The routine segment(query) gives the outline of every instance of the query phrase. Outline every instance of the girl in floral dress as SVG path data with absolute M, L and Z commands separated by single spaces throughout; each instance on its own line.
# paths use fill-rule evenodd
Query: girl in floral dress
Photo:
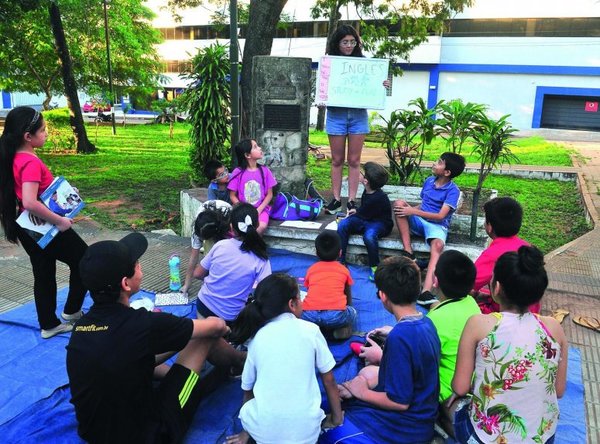
M 552 318 L 535 315 L 528 311 L 528 306 L 541 300 L 548 283 L 542 254 L 536 247 L 522 246 L 518 251 L 503 254 L 496 263 L 491 284 L 492 296 L 500 306 L 500 313 L 473 315 L 467 323 L 460 341 L 455 375 L 452 384 L 455 395 L 447 402 L 453 417 L 455 437 L 460 443 L 505 443 L 522 442 L 553 443 L 559 414 L 557 398 L 562 397 L 566 383 L 567 361 L 567 341 L 560 324 Z M 467 394 L 468 398 L 456 399 Z

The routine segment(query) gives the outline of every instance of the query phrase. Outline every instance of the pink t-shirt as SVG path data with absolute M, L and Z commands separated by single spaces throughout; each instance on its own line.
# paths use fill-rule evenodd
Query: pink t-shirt
M 25 182 L 35 182 L 39 183 L 38 196 L 52 183 L 53 179 L 52 174 L 46 165 L 34 154 L 23 152 L 18 152 L 15 156 L 13 164 L 13 171 L 15 182 L 15 192 L 19 201 L 20 210 L 22 210 L 22 187 Z
M 260 165 L 256 170 L 252 171 L 248 170 L 242 170 L 239 168 L 234 169 L 230 175 L 230 181 L 227 188 L 236 192 L 239 200 L 250 204 L 256 207 L 260 206 L 266 196 L 267 192 L 277 184 L 276 180 L 269 168 Z
M 485 294 L 489 292 L 484 289 L 491 281 L 494 267 L 499 257 L 506 252 L 516 252 L 522 246 L 529 246 L 530 244 L 517 236 L 509 237 L 498 237 L 493 240 L 488 248 L 484 250 L 474 263 L 477 271 L 474 287 L 475 292 L 483 289 Z M 483 313 L 498 312 L 500 307 L 490 298 L 489 302 L 479 305 Z M 532 313 L 539 313 L 541 305 L 539 302 L 528 307 Z
M 478 291 L 483 287 L 489 284 L 492 278 L 494 266 L 501 255 L 507 252 L 516 252 L 522 246 L 529 246 L 529 243 L 521 239 L 517 236 L 513 236 L 509 237 L 496 237 L 491 243 L 488 248 L 484 250 L 475 262 L 475 265 L 477 273 L 473 290 Z

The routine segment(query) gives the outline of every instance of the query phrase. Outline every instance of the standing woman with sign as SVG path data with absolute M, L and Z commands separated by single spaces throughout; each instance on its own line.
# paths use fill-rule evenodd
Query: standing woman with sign
M 346 156 L 346 139 L 348 147 L 347 155 L 348 167 L 348 193 L 347 210 L 357 209 L 355 201 L 358 187 L 360 170 L 360 160 L 365 137 L 369 132 L 368 115 L 366 109 L 327 106 L 326 131 L 328 135 L 332 159 L 331 178 L 332 182 L 333 200 L 324 208 L 328 213 L 334 214 L 341 209 L 341 191 L 343 167 Z M 338 56 L 363 57 L 360 37 L 355 29 L 349 25 L 341 25 L 329 41 L 327 55 Z M 386 86 L 387 79 L 383 85 Z

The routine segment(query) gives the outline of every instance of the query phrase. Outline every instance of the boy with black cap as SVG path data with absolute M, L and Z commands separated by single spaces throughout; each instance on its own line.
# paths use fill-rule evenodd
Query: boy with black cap
M 246 354 L 235 350 L 221 337 L 230 330 L 221 319 L 212 317 L 201 321 L 177 317 L 170 314 L 149 312 L 143 309 L 135 310 L 129 306 L 129 298 L 140 289 L 143 274 L 138 261 L 147 248 L 147 239 L 141 233 L 131 233 L 119 241 L 102 241 L 90 246 L 80 262 L 81 279 L 90 292 L 95 305 L 75 324 L 67 350 L 67 367 L 73 403 L 79 425 L 78 432 L 85 441 L 120 443 L 180 442 L 185 435 L 200 400 L 199 373 L 206 359 L 217 365 L 242 367 Z M 157 388 L 152 387 L 155 368 L 177 352 L 179 352 L 176 362 L 168 371 Z

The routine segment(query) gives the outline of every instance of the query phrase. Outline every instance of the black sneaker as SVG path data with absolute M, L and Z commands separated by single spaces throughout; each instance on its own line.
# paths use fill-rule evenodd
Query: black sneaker
M 325 211 L 330 214 L 336 214 L 336 213 L 341 207 L 342 206 L 341 201 L 337 200 L 338 199 L 333 198 L 330 202 L 325 208 Z
M 417 303 L 418 304 L 425 307 L 426 308 L 428 308 L 433 304 L 440 301 L 431 292 L 426 290 L 427 291 L 424 291 L 418 296 Z
M 356 202 L 353 200 L 348 200 L 347 203 L 347 209 L 348 211 L 352 210 L 356 210 L 357 209 Z
M 406 257 L 411 260 L 414 261 L 416 260 L 416 258 L 413 253 L 411 253 L 405 250 L 400 250 L 399 253 L 402 256 Z
M 419 258 L 415 261 L 417 265 L 421 270 L 425 270 L 428 268 L 429 264 L 429 259 Z

